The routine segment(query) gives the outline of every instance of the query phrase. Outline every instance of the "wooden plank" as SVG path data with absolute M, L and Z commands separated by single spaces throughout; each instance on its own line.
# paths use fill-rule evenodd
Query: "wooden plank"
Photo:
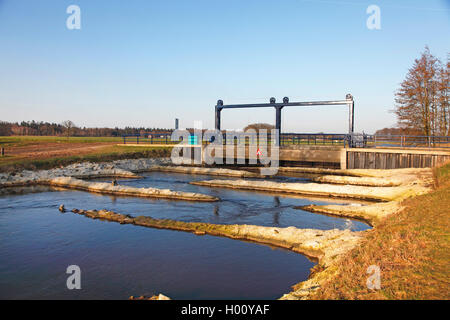
M 392 153 L 382 152 L 378 153 L 373 151 L 367 152 L 352 150 L 347 150 L 346 163 L 348 169 L 386 169 L 409 168 L 427 168 L 436 166 L 446 162 L 446 161 L 450 161 L 450 156 L 446 156 L 433 154 L 403 153 Z
M 369 168 L 371 169 L 375 169 L 376 161 L 376 154 L 374 153 L 368 153 L 370 161 L 370 164 Z
M 355 152 L 355 168 L 361 168 L 360 163 L 360 152 Z
M 402 164 L 402 168 L 409 168 L 409 156 L 407 154 L 403 154 L 402 157 L 403 159 Z
M 386 169 L 387 167 L 387 155 L 389 154 L 382 154 L 382 169 Z
M 348 152 L 347 155 L 347 168 L 350 169 L 354 169 L 353 154 L 353 152 Z

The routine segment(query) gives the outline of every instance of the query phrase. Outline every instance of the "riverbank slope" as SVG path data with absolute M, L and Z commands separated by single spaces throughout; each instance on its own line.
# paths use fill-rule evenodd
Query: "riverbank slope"
M 450 299 L 450 271 L 448 267 L 450 259 L 450 238 L 449 234 L 450 226 L 450 163 L 435 169 L 435 190 L 430 193 L 407 199 L 401 203 L 403 210 L 387 216 L 379 222 L 375 228 L 367 232 L 360 245 L 346 253 L 335 271 L 335 275 L 322 282 L 320 288 L 307 297 L 313 299 Z M 372 265 L 379 266 L 381 273 L 381 288 L 377 290 L 368 289 L 366 283 L 368 277 L 367 268 Z M 297 287 L 294 292 L 301 289 Z

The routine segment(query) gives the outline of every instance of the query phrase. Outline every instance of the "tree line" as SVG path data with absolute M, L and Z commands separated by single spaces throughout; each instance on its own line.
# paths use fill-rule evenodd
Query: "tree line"
M 96 128 L 78 127 L 73 122 L 68 120 L 61 123 L 52 123 L 32 120 L 34 121 L 25 121 L 13 123 L 4 121 L 0 121 L 0 136 L 22 135 L 43 136 L 68 136 L 91 137 L 120 137 L 124 135 L 135 134 L 142 134 L 150 132 L 159 133 L 170 133 L 174 129 L 136 127 L 114 128 L 106 128 L 108 127 Z

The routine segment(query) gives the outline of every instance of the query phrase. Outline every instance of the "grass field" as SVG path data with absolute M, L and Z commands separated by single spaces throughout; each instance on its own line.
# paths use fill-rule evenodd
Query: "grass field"
M 47 169 L 76 162 L 85 161 L 97 162 L 114 160 L 128 158 L 153 157 L 170 156 L 171 147 L 128 147 L 117 146 L 122 142 L 122 138 L 106 137 L 64 137 L 31 136 L 0 136 L 0 147 L 5 148 L 5 156 L 0 157 L 0 172 L 7 172 L 26 169 Z
M 0 136 L 0 146 L 7 147 L 12 147 L 32 145 L 38 143 L 102 143 L 120 143 L 124 140 L 120 137 L 70 137 L 70 138 L 59 136 L 61 137 L 53 136 Z
M 389 216 L 373 230 L 371 230 L 361 246 L 347 254 L 339 268 L 338 276 L 323 285 L 313 298 L 318 299 L 450 299 L 450 163 L 440 168 L 435 168 L 436 188 L 432 193 L 408 199 L 404 203 L 405 209 L 399 213 Z M 376 265 L 380 267 L 381 273 L 381 290 L 369 290 L 366 285 L 366 281 L 369 276 L 366 271 L 370 265 Z

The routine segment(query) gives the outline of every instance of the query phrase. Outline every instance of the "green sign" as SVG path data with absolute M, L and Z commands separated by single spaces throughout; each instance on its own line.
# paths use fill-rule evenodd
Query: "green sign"
M 189 145 L 196 145 L 197 143 L 197 136 L 195 135 L 190 135 L 189 138 Z

